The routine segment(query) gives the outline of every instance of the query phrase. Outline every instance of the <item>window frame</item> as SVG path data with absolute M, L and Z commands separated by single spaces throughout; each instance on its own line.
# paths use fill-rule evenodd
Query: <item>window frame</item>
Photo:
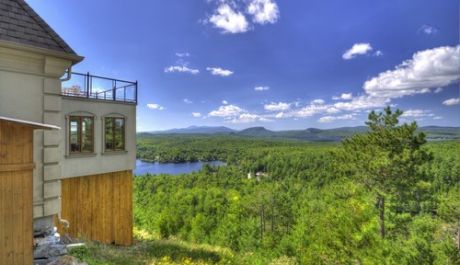
M 103 153 L 107 154 L 120 153 L 126 153 L 127 151 L 126 130 L 127 132 L 127 117 L 123 115 L 117 114 L 110 114 L 102 117 L 103 122 L 103 126 L 102 130 L 103 134 L 103 140 L 102 144 L 103 148 Z M 112 119 L 111 126 L 112 124 L 112 130 L 111 135 L 113 140 L 112 141 L 112 145 L 114 145 L 115 135 L 116 126 L 114 126 L 117 118 L 123 120 L 122 132 L 122 136 L 121 138 L 123 142 L 122 144 L 123 144 L 122 148 L 118 149 L 108 149 L 106 143 L 107 145 L 107 119 Z
M 96 115 L 90 112 L 84 111 L 75 111 L 65 115 L 65 127 L 66 125 L 65 132 L 65 158 L 76 158 L 81 157 L 96 156 L 97 144 L 96 140 L 97 126 L 97 122 Z M 92 129 L 92 135 L 91 139 L 93 143 L 92 151 L 80 152 L 72 152 L 70 144 L 71 144 L 71 138 L 70 140 L 71 135 L 70 128 L 71 130 L 70 123 L 72 117 L 90 118 L 92 122 L 91 131 Z
M 67 142 L 68 154 L 69 156 L 73 156 L 94 154 L 95 152 L 95 117 L 90 115 L 86 115 L 70 114 L 72 115 L 68 115 L 68 119 L 67 123 L 68 129 L 67 131 L 68 135 Z M 92 143 L 91 147 L 92 147 L 90 151 L 83 151 L 82 147 L 83 147 L 82 141 L 83 137 L 82 128 L 83 123 L 83 119 L 90 119 L 91 121 L 91 139 Z M 74 118 L 78 118 L 77 135 L 78 135 L 79 151 L 72 151 L 71 144 L 71 138 L 72 134 L 71 129 L 71 123 Z

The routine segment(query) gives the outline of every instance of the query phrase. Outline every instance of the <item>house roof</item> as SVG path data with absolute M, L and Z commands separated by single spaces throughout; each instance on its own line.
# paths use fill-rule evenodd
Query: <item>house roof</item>
M 2 40 L 17 43 L 28 46 L 46 49 L 72 55 L 77 55 L 73 49 L 33 10 L 24 0 L 0 0 L 0 40 Z
M 56 130 L 60 130 L 60 127 L 52 125 L 40 123 L 29 121 L 18 119 L 1 116 L 0 117 L 0 121 L 4 121 L 16 123 L 21 124 L 26 126 L 31 127 L 35 129 L 41 129 Z M 0 1 L 4 1 L 2 0 L 0 0 Z

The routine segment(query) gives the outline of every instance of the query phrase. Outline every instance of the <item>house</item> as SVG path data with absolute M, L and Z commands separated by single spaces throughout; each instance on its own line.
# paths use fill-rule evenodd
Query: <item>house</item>
M 25 124 L 35 124 L 33 135 L 33 180 L 30 186 L 32 190 L 32 205 L 33 229 L 38 230 L 64 223 L 69 224 L 68 228 L 58 227 L 73 236 L 101 242 L 128 245 L 132 244 L 132 172 L 135 166 L 136 148 L 135 140 L 137 93 L 137 82 L 128 81 L 86 74 L 72 73 L 72 66 L 81 62 L 84 58 L 76 54 L 64 40 L 22 0 L 0 0 L 0 116 Z M 5 236 L 0 225 L 0 254 L 11 238 Z M 0 209 L 0 219 L 11 221 L 13 217 L 6 215 Z M 5 153 L 0 156 L 0 165 L 6 159 L 13 154 Z M 60 129 L 44 130 L 51 127 Z M 28 245 L 23 247 L 30 250 Z

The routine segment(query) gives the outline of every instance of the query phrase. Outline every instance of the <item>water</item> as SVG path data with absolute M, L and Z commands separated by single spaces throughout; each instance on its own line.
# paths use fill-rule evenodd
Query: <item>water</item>
M 208 164 L 212 166 L 222 166 L 226 164 L 222 161 L 200 162 L 202 161 L 195 162 L 173 163 L 146 162 L 140 160 L 136 160 L 136 168 L 134 171 L 134 175 L 143 175 L 148 173 L 153 175 L 160 174 L 169 174 L 174 175 L 185 174 L 195 172 L 201 170 L 204 165 Z

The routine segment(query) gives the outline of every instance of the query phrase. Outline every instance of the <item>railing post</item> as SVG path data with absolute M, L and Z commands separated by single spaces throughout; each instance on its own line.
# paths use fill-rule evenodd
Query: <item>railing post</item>
M 90 90 L 90 74 L 91 73 L 87 72 L 86 79 L 86 97 L 89 98 Z
M 112 81 L 112 91 L 113 101 L 116 101 L 116 81 Z
M 138 82 L 136 79 L 135 84 L 135 102 L 137 105 L 138 99 Z

